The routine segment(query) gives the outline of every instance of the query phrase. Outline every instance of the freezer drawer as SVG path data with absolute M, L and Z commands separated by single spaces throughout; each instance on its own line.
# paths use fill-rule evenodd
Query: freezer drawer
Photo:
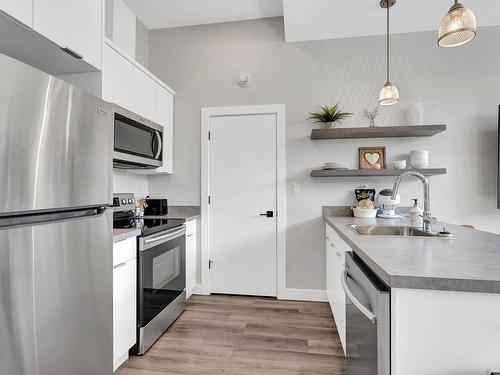
M 113 314 L 112 275 L 112 213 L 109 208 L 97 216 L 0 230 L 0 374 L 23 375 L 111 375 L 113 359 L 112 347 L 112 318 Z

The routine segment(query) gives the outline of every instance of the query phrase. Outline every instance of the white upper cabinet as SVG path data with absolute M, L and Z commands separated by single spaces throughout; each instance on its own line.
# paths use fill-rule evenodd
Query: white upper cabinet
M 102 31 L 103 22 L 102 21 L 102 0 L 34 0 L 33 7 L 33 29 L 47 38 L 51 40 L 77 58 L 80 56 L 84 60 L 99 70 L 101 69 Z
M 32 28 L 33 22 L 33 0 L 0 0 L 0 10 L 15 19 Z
M 173 124 L 174 98 L 175 94 L 172 90 L 133 59 L 122 49 L 113 42 L 106 38 L 103 49 L 102 82 L 102 96 L 104 100 L 121 106 L 151 121 L 163 126 L 163 166 L 157 169 L 145 170 L 134 170 L 135 173 L 146 174 L 173 174 Z
M 133 91 L 134 89 L 133 66 L 119 53 L 115 49 L 111 48 L 108 44 L 104 44 L 103 49 L 102 80 L 102 98 L 107 101 L 114 103 L 127 109 L 131 110 L 134 105 Z
M 155 170 L 155 173 L 162 173 L 173 174 L 173 121 L 174 99 L 174 95 L 157 82 L 156 87 L 156 122 L 163 126 L 164 130 L 163 135 L 163 166 Z
M 141 70 L 133 66 L 133 90 L 132 92 L 134 99 L 133 101 L 134 105 L 131 110 L 136 113 L 154 122 L 155 122 L 156 112 L 156 82 L 154 81 L 146 74 Z

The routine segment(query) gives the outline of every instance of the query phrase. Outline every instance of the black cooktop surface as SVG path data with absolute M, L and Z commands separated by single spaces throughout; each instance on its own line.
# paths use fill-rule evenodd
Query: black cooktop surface
M 116 218 L 113 222 L 113 227 L 116 229 L 140 229 L 142 232 L 142 236 L 146 236 L 150 235 L 173 228 L 183 225 L 186 221 L 182 219 L 151 218 L 145 217 L 147 218 Z

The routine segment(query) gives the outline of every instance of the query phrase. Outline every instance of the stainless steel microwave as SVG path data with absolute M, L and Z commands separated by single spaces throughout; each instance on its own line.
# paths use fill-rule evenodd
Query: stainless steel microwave
M 114 168 L 125 169 L 154 169 L 163 166 L 163 144 L 164 132 L 163 127 L 134 113 L 114 104 L 114 141 L 113 164 Z

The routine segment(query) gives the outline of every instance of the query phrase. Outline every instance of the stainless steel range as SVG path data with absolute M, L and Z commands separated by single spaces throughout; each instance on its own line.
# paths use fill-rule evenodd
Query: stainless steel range
M 113 224 L 114 228 L 136 228 L 141 230 L 141 234 L 138 238 L 138 272 L 137 289 L 138 293 L 137 330 L 137 344 L 132 350 L 132 354 L 143 355 L 180 315 L 184 311 L 186 298 L 185 249 L 185 229 L 184 220 L 167 219 L 160 217 L 135 217 L 135 200 L 133 194 L 115 194 L 113 199 L 114 211 L 114 217 Z

